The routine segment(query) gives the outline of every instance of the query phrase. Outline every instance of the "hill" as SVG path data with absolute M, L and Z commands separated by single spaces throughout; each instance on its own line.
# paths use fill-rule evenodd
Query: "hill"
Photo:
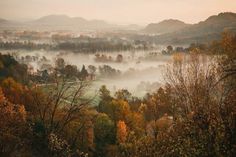
M 48 15 L 32 21 L 25 22 L 9 21 L 2 19 L 0 19 L 0 28 L 3 29 L 21 29 L 25 30 L 26 29 L 31 30 L 35 29 L 40 30 L 65 30 L 76 31 L 93 30 L 97 30 L 112 29 L 118 27 L 117 25 L 110 24 L 104 21 L 100 20 L 87 20 L 83 18 L 79 17 L 70 17 L 66 15 Z
M 60 29 L 67 30 L 93 30 L 104 29 L 113 28 L 114 26 L 114 25 L 106 23 L 105 21 L 99 20 L 87 20 L 83 18 L 79 17 L 70 17 L 66 15 L 51 15 L 42 17 L 41 18 L 34 21 L 29 22 L 30 26 L 34 25 L 42 29 L 57 29 L 62 30 Z
M 221 13 L 217 15 L 211 16 L 204 21 L 202 21 L 196 24 L 186 27 L 175 32 L 167 33 L 161 35 L 155 36 L 155 41 L 161 43 L 180 43 L 201 42 L 206 42 L 219 39 L 221 36 L 222 32 L 227 31 L 229 31 L 236 32 L 236 15 L 235 13 L 225 12 L 226 13 Z
M 174 32 L 184 28 L 188 26 L 190 26 L 190 24 L 187 24 L 181 21 L 172 19 L 168 19 L 170 20 L 165 20 L 158 23 L 154 23 L 150 24 L 143 29 L 142 32 L 150 34 L 160 34 Z
M 3 23 L 9 22 L 7 20 L 0 18 L 0 24 Z
M 36 24 L 46 25 L 50 26 L 49 25 L 53 26 L 58 25 L 67 25 L 80 24 L 88 22 L 84 19 L 79 17 L 73 18 L 70 17 L 66 15 L 47 15 L 49 16 L 45 16 L 38 19 L 34 21 L 33 21 L 29 23 Z

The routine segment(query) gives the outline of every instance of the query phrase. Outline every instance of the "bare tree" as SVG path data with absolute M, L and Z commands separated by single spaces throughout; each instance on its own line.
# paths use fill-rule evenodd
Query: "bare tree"
M 38 87 L 37 86 L 38 90 L 42 90 L 47 94 L 44 94 L 44 98 L 37 92 L 32 95 L 36 104 L 39 119 L 46 125 L 48 132 L 53 132 L 58 133 L 64 129 L 71 121 L 77 120 L 82 116 L 81 112 L 87 109 L 90 103 L 93 101 L 94 97 L 88 99 L 85 92 L 88 88 L 90 83 L 86 81 L 81 81 L 69 82 L 66 78 L 62 77 L 55 77 L 55 83 L 44 84 L 43 86 Z
M 165 77 L 167 84 L 171 86 L 173 93 L 173 97 L 179 98 L 175 100 L 176 111 L 179 111 L 182 116 L 187 117 L 189 113 L 194 112 L 198 109 L 200 109 L 196 107 L 207 107 L 210 103 L 211 99 L 209 98 L 213 95 L 216 94 L 212 88 L 217 79 L 217 75 L 216 64 L 212 61 L 206 56 L 198 54 L 185 55 L 179 54 L 175 54 L 173 64 L 167 67 L 167 71 Z

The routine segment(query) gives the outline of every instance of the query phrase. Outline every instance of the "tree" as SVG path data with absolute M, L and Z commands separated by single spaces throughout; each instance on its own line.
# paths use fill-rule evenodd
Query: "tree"
M 116 58 L 116 62 L 120 63 L 123 62 L 123 56 L 120 54 L 118 54 Z
M 89 65 L 88 68 L 89 73 L 91 74 L 95 74 L 95 73 L 97 69 L 95 66 L 91 65 Z
M 173 47 L 171 45 L 167 46 L 166 50 L 167 48 L 167 53 L 170 54 L 173 52 Z
M 88 71 L 86 70 L 84 64 L 83 66 L 80 73 L 80 78 L 81 80 L 85 80 L 86 79 L 88 75 Z
M 53 86 L 49 85 L 51 84 L 46 85 L 47 87 L 47 92 L 49 93 L 46 98 L 46 102 L 39 100 L 38 93 L 34 93 L 37 95 L 33 95 L 34 99 L 38 104 L 39 105 L 35 107 L 44 107 L 42 108 L 38 108 L 39 116 L 40 120 L 47 123 L 49 131 L 58 132 L 62 131 L 65 126 L 69 123 L 75 119 L 79 118 L 78 113 L 85 108 L 89 103 L 91 101 L 83 97 L 84 96 L 84 92 L 83 92 L 88 85 L 88 84 L 84 82 L 76 83 L 69 83 L 65 80 L 57 80 Z M 61 119 L 59 123 L 58 118 Z M 73 90 L 72 94 L 71 90 Z M 60 116 L 56 115 L 59 114 Z
M 33 138 L 38 139 L 38 142 L 33 144 L 35 147 L 46 154 L 54 154 L 53 150 L 48 149 L 48 145 L 49 135 L 53 134 L 61 140 L 66 141 L 70 148 L 76 147 L 77 149 L 72 151 L 77 151 L 79 147 L 75 141 L 77 141 L 81 129 L 85 127 L 82 120 L 85 112 L 86 112 L 91 101 L 92 100 L 84 97 L 84 92 L 89 83 L 82 82 L 73 82 L 75 83 L 68 82 L 66 78 L 60 79 L 62 78 L 55 78 L 56 83 L 52 84 L 46 84 L 44 88 L 47 91 L 43 91 L 43 95 L 40 91 L 42 87 L 38 87 L 38 91 L 32 93 L 33 98 L 36 103 L 35 108 L 34 118 L 36 119 L 32 126 L 35 137 Z M 77 131 L 73 134 L 68 134 L 68 128 L 69 126 Z M 81 124 L 74 127 L 73 128 L 73 124 Z M 62 149 L 66 151 L 66 149 Z
M 116 91 L 115 94 L 116 99 L 119 99 L 127 101 L 131 100 L 131 96 L 132 96 L 130 92 L 129 91 L 125 89 L 123 89 Z
M 27 70 L 27 66 L 23 64 L 19 64 L 12 56 L 8 55 L 4 55 L 0 54 L 0 60 L 2 69 L 1 67 L 0 70 L 0 78 L 1 80 L 7 78 L 7 77 L 11 77 L 15 79 L 17 81 L 24 84 L 27 84 L 29 80 Z
M 70 78 L 75 78 L 77 76 L 78 72 L 77 67 L 72 65 L 66 65 L 63 71 L 63 74 L 65 74 L 65 77 Z
M 158 138 L 159 133 L 167 132 L 171 127 L 173 123 L 173 121 L 172 117 L 171 117 L 166 114 L 165 113 L 162 117 L 156 120 L 153 120 L 148 123 L 147 127 L 147 131 L 150 137 L 151 136 L 155 138 Z
M 168 87 L 160 87 L 157 91 L 151 94 L 147 94 L 144 100 L 143 105 L 144 103 L 144 108 L 143 112 L 146 120 L 149 121 L 156 121 L 164 115 L 167 114 L 171 115 L 173 114 L 173 110 L 171 104 L 172 106 L 172 98 L 168 90 Z
M 236 58 L 236 35 L 232 35 L 234 34 L 228 32 L 224 32 L 222 36 L 222 39 L 220 43 L 221 49 L 221 53 L 222 53 L 228 56 L 224 57 L 223 56 L 219 62 L 224 73 L 221 79 L 223 79 L 228 77 L 235 76 L 236 74 L 236 66 L 235 62 Z
M 110 94 L 110 92 L 104 84 L 99 90 L 99 95 L 101 100 L 98 105 L 97 110 L 102 113 L 108 113 L 109 111 L 108 112 L 109 108 L 110 104 L 111 104 L 112 98 Z
M 119 76 L 121 72 L 120 71 L 113 68 L 108 65 L 103 65 L 105 66 L 99 66 L 99 71 L 102 77 L 114 77 Z
M 33 90 L 28 88 L 28 87 L 17 82 L 12 78 L 9 77 L 9 78 L 4 79 L 1 83 L 2 90 L 4 93 L 6 98 L 11 102 L 15 104 L 20 104 L 24 105 L 27 111 L 29 111 L 28 114 L 30 114 L 34 109 L 35 102 L 32 96 Z
M 1 117 L 0 126 L 0 155 L 3 156 L 11 156 L 9 155 L 13 153 L 17 150 L 14 148 L 21 148 L 24 143 L 24 142 L 21 138 L 24 133 L 25 133 L 26 129 L 25 130 L 26 120 L 26 113 L 25 109 L 23 105 L 17 105 L 12 103 L 7 100 L 2 91 L 2 89 L 0 89 L 0 119 Z
M 113 121 L 105 114 L 99 114 L 95 122 L 94 127 L 95 138 L 96 150 L 97 156 L 105 156 L 106 152 L 106 147 L 109 147 L 107 146 L 111 145 L 115 144 L 116 139 L 115 136 L 115 125 Z
M 117 126 L 117 139 L 118 143 L 125 143 L 127 138 L 128 132 L 127 134 L 127 129 L 126 125 L 124 121 L 118 121 Z
M 14 79 L 9 77 L 9 78 L 4 79 L 1 83 L 2 89 L 6 95 L 9 100 L 14 103 L 24 104 L 22 103 L 25 103 L 21 100 L 23 100 L 22 97 L 24 94 L 24 92 L 26 92 L 24 87 L 19 83 L 17 83 Z
M 57 58 L 55 64 L 56 69 L 60 70 L 64 69 L 65 66 L 65 62 L 63 58 Z
M 228 154 L 225 156 L 232 156 L 235 152 L 233 149 L 235 141 L 231 139 L 235 138 L 233 134 L 235 128 L 232 123 L 232 119 L 231 115 L 235 112 L 233 105 L 225 105 L 225 103 L 229 101 L 234 104 L 234 101 L 229 96 L 235 94 L 235 84 L 229 80 L 222 81 L 217 84 L 220 74 L 216 63 L 210 61 L 206 62 L 206 57 L 197 53 L 192 53 L 187 59 L 179 56 L 176 57 L 172 67 L 167 70 L 166 77 L 167 84 L 172 87 L 171 93 L 173 100 L 174 116 L 175 124 L 172 129 L 171 132 L 167 133 L 165 139 L 169 139 L 166 146 L 163 142 L 162 154 L 168 146 L 173 152 L 173 154 L 166 152 L 166 155 L 182 155 L 185 154 L 193 156 L 220 156 L 224 154 Z M 180 147 L 175 141 L 179 141 L 180 139 L 184 147 Z M 225 141 L 226 137 L 230 142 Z M 179 131 L 181 127 L 183 130 Z M 225 128 L 222 130 L 219 128 Z M 231 85 L 229 86 L 229 81 Z
M 108 107 L 108 111 L 110 111 L 106 114 L 108 115 L 116 122 L 120 120 L 126 121 L 127 120 L 130 113 L 130 108 L 128 102 L 123 100 L 118 99 L 117 101 L 117 99 L 113 99 L 111 103 Z

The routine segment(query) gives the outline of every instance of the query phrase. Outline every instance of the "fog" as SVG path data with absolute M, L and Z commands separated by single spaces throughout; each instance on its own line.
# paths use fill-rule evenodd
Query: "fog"
M 165 65 L 171 60 L 171 57 L 162 55 L 156 52 L 144 51 L 140 51 L 112 52 L 101 52 L 97 54 L 109 56 L 114 60 L 110 61 L 96 61 L 96 54 L 74 53 L 66 51 L 58 51 L 60 52 L 52 51 L 23 51 L 19 50 L 17 51 L 3 51 L 3 53 L 9 53 L 19 59 L 26 56 L 35 56 L 39 58 L 46 57 L 47 61 L 42 63 L 33 61 L 24 62 L 29 65 L 27 66 L 33 67 L 34 71 L 42 69 L 42 64 L 50 64 L 54 66 L 57 58 L 63 58 L 66 64 L 76 65 L 80 70 L 84 64 L 87 69 L 89 65 L 93 65 L 97 68 L 96 72 L 96 76 L 95 80 L 91 82 L 91 89 L 96 92 L 102 86 L 100 85 L 105 85 L 113 92 L 119 89 L 127 89 L 135 96 L 142 97 L 148 92 L 152 92 L 156 90 L 163 82 L 163 74 Z M 119 71 L 119 74 L 112 76 L 104 76 L 100 74 L 98 68 L 107 65 Z M 115 60 L 118 54 L 123 56 L 122 62 L 116 62 Z

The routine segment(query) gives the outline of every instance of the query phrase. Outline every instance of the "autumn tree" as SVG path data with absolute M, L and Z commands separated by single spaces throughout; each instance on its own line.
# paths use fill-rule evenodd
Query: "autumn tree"
M 118 121 L 117 124 L 117 139 L 118 143 L 125 143 L 127 138 L 128 132 L 127 127 L 124 121 Z
M 1 117 L 0 126 L 0 155 L 3 156 L 9 156 L 16 151 L 16 148 L 21 149 L 23 145 L 24 147 L 24 142 L 22 139 L 22 135 L 25 133 L 26 129 L 26 113 L 25 109 L 23 105 L 18 105 L 14 104 L 7 100 L 2 91 L 2 89 L 0 89 L 0 119 Z
M 115 93 L 116 100 L 117 99 L 119 99 L 127 101 L 131 100 L 131 98 L 132 94 L 126 89 L 119 89 L 121 90 L 117 90 Z
M 15 79 L 17 81 L 21 83 L 26 84 L 28 83 L 29 79 L 27 71 L 27 65 L 18 63 L 12 56 L 8 55 L 4 55 L 0 54 L 0 78 L 1 80 L 7 78 L 7 77 L 11 77 Z
M 189 56 L 184 56 L 178 55 L 174 57 L 173 67 L 168 70 L 166 78 L 168 85 L 172 87 L 172 96 L 175 100 L 173 104 L 175 109 L 174 119 L 176 124 L 173 129 L 178 133 L 173 136 L 169 133 L 167 138 L 172 141 L 176 141 L 176 137 L 181 137 L 182 142 L 190 141 L 190 146 L 184 145 L 186 147 L 180 147 L 171 155 L 175 154 L 181 155 L 180 153 L 190 154 L 193 156 L 220 156 L 220 154 L 227 154 L 227 156 L 232 156 L 234 142 L 227 137 L 235 138 L 232 134 L 234 129 L 234 126 L 229 127 L 232 119 L 231 115 L 235 112 L 233 105 L 225 105 L 225 103 L 229 101 L 234 103 L 233 99 L 228 99 L 230 95 L 234 94 L 235 85 L 228 86 L 225 81 L 222 82 L 216 85 L 221 74 L 217 70 L 217 64 L 205 57 L 208 57 L 194 52 Z M 169 143 L 172 150 L 177 147 L 178 143 Z M 186 132 L 183 131 L 177 132 L 180 127 L 186 129 Z M 191 136 L 186 136 L 188 132 L 192 132 Z M 225 142 L 225 137 L 231 142 L 229 143 Z M 198 137 L 199 140 L 195 141 L 194 137 Z M 227 114 L 221 114 L 228 110 Z M 194 148 L 196 151 L 188 151 Z M 223 127 L 224 131 L 219 128 Z M 171 147 L 175 145 L 176 147 Z M 224 122 L 227 121 L 227 124 Z
M 155 121 L 162 117 L 163 115 L 167 113 L 167 114 L 172 115 L 171 102 L 171 97 L 169 93 L 168 92 L 168 87 L 162 88 L 161 86 L 157 91 L 151 94 L 147 94 L 143 102 L 145 106 L 144 107 L 144 115 L 147 121 L 155 120 Z
M 43 147 L 39 149 L 44 149 L 46 154 L 51 153 L 52 150 L 48 150 L 49 152 L 45 148 L 48 144 L 47 142 L 50 134 L 54 134 L 56 136 L 60 135 L 61 140 L 66 140 L 70 148 L 73 146 L 78 148 L 77 137 L 82 132 L 76 131 L 72 134 L 68 134 L 68 127 L 70 126 L 76 130 L 79 130 L 84 127 L 83 123 L 82 118 L 87 110 L 92 98 L 91 99 L 85 98 L 85 90 L 89 84 L 82 81 L 80 82 L 68 82 L 66 77 L 62 79 L 60 78 L 55 78 L 56 82 L 47 84 L 42 87 L 38 87 L 38 91 L 42 92 L 33 92 L 32 95 L 36 103 L 35 105 L 36 111 L 35 109 L 34 121 L 36 121 L 32 124 L 34 135 L 35 133 L 35 138 L 41 141 L 41 146 L 39 143 L 35 143 L 35 147 Z M 72 127 L 74 123 L 79 125 Z M 73 135 L 73 138 L 70 136 Z

